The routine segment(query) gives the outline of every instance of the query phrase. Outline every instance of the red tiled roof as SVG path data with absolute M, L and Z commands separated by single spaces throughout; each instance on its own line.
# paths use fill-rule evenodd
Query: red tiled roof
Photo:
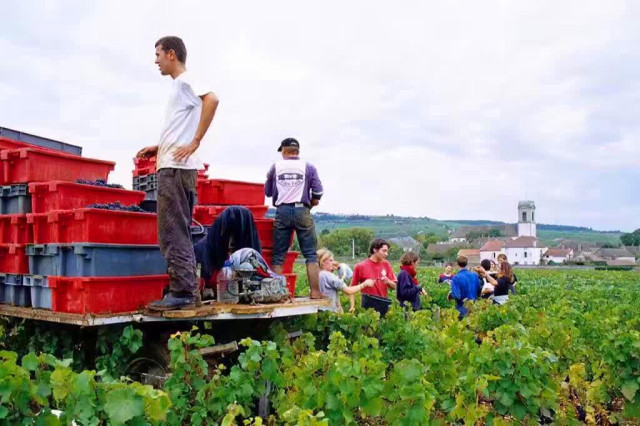
M 521 236 L 511 241 L 507 241 L 505 245 L 506 248 L 524 248 L 537 247 L 541 247 L 539 243 L 535 237 L 525 236 Z
M 478 256 L 480 255 L 480 250 L 478 249 L 462 249 L 458 251 L 458 256 L 463 256 L 467 257 Z
M 571 250 L 572 249 L 554 248 L 549 248 L 546 253 L 547 256 L 554 257 L 565 257 L 569 255 Z
M 491 251 L 489 252 L 497 251 L 501 251 L 505 244 L 503 241 L 497 240 L 490 240 L 485 243 L 480 249 L 480 251 Z

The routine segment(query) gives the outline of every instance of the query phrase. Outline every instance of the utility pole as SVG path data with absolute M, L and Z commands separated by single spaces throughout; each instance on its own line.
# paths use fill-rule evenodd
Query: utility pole
M 356 239 L 352 238 L 352 260 L 355 259 L 355 240 Z

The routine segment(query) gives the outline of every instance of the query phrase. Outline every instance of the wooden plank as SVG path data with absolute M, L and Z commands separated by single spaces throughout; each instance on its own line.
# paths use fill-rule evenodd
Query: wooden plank
M 251 304 L 235 304 L 215 303 L 204 305 L 193 310 L 185 310 L 165 311 L 162 313 L 154 313 L 153 315 L 160 314 L 166 318 L 188 318 L 205 317 L 229 313 L 241 316 L 244 315 L 254 315 L 270 313 L 277 309 L 285 309 L 289 308 L 293 309 L 304 306 L 328 307 L 332 305 L 330 299 L 321 299 L 297 298 L 290 301 L 279 303 L 249 305 Z
M 159 312 L 155 311 L 143 311 L 112 314 L 80 314 L 53 312 L 49 310 L 11 306 L 0 304 L 0 315 L 21 318 L 82 326 L 92 326 L 136 322 L 169 321 L 173 320 L 206 319 L 214 320 L 219 319 L 268 318 L 272 316 L 276 317 L 308 314 L 323 310 L 330 309 L 332 302 L 328 299 L 312 300 L 308 298 L 298 298 L 286 303 L 246 305 L 242 304 L 224 304 L 215 302 L 211 304 L 207 304 L 192 310 L 182 310 Z

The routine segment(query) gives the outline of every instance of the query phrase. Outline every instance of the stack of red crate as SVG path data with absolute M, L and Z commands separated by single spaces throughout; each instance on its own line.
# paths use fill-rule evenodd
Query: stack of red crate
M 265 218 L 268 208 L 265 204 L 264 184 L 218 179 L 209 179 L 207 175 L 208 165 L 205 165 L 205 169 L 198 172 L 197 187 L 197 203 L 194 208 L 193 215 L 193 220 L 205 227 L 210 227 L 226 207 L 233 205 L 245 206 L 252 211 L 263 250 L 263 256 L 270 266 L 273 246 L 274 219 Z M 134 189 L 142 182 L 155 182 L 156 162 L 155 158 L 134 160 L 135 167 L 133 174 Z M 299 252 L 289 251 L 282 269 L 287 278 L 288 287 L 291 293 L 295 294 L 296 276 L 293 272 L 293 266 Z M 148 191 L 157 190 L 157 186 L 145 187 Z M 148 192 L 147 198 L 154 199 L 154 194 Z
M 34 282 L 46 287 L 49 308 L 59 312 L 96 313 L 133 311 L 162 296 L 162 291 L 168 282 L 168 275 L 103 277 L 99 276 L 35 276 L 30 269 L 30 258 L 28 251 L 44 252 L 52 247 L 61 252 L 79 245 L 83 248 L 100 243 L 108 248 L 121 248 L 120 244 L 157 244 L 155 214 L 148 214 L 86 208 L 89 204 L 104 203 L 138 204 L 144 197 L 143 193 L 114 188 L 75 183 L 77 180 L 94 181 L 107 179 L 115 164 L 111 162 L 87 158 L 0 137 L 0 184 L 3 188 L 0 221 L 0 273 L 7 284 L 10 277 L 12 289 L 6 284 L 2 287 L 4 297 L 10 289 L 14 293 L 1 301 L 22 306 L 30 306 Z M 21 290 L 17 295 L 16 277 L 20 277 Z

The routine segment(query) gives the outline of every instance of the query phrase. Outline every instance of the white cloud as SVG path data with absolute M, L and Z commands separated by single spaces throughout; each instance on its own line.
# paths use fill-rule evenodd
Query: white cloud
M 638 227 L 637 219 L 626 212 L 639 208 L 637 199 L 626 196 L 632 184 L 637 186 L 640 161 L 637 122 L 640 87 L 635 81 L 640 65 L 636 47 L 640 36 L 637 6 L 624 2 L 431 2 L 403 1 L 394 3 L 334 2 L 311 4 L 289 1 L 231 3 L 191 2 L 14 2 L 5 7 L 12 20 L 0 36 L 0 50 L 17 61 L 4 61 L 0 90 L 2 125 L 83 144 L 87 155 L 119 161 L 112 180 L 129 183 L 132 157 L 140 146 L 154 143 L 159 131 L 168 81 L 159 76 L 153 62 L 153 42 L 165 34 L 182 35 L 189 49 L 188 68 L 209 80 L 221 99 L 219 111 L 201 149 L 201 157 L 212 166 L 211 176 L 262 181 L 280 139 L 295 135 L 301 142 L 304 156 L 316 164 L 328 190 L 321 209 L 338 212 L 389 213 L 448 218 L 513 220 L 518 199 L 536 199 L 540 221 L 626 229 Z

